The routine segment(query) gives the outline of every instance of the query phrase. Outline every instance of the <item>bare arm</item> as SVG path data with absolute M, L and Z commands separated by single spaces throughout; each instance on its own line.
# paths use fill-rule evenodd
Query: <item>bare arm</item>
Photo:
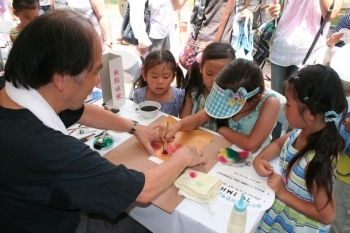
M 210 120 L 210 116 L 206 114 L 205 110 L 203 109 L 193 115 L 190 115 L 175 123 L 176 124 L 171 124 L 168 129 L 167 134 L 164 127 L 160 127 L 160 136 L 162 139 L 162 141 L 167 140 L 172 140 L 175 136 L 175 134 L 179 131 L 191 131 L 198 128 L 199 127 L 206 122 Z
M 103 109 L 95 105 L 89 104 L 84 104 L 84 111 L 82 116 L 79 120 L 78 123 L 91 127 L 95 128 L 104 129 L 114 130 L 118 131 L 129 132 L 133 126 L 133 122 Z M 154 154 L 154 150 L 151 146 L 151 142 L 155 141 L 159 141 L 159 131 L 156 126 L 153 128 L 148 126 L 144 126 L 139 124 L 135 133 L 135 136 L 141 144 L 143 144 L 147 150 L 151 155 Z
M 269 163 L 269 161 L 273 160 L 279 156 L 285 141 L 286 141 L 290 134 L 291 133 L 289 133 L 277 139 L 264 148 L 260 154 L 254 159 L 253 164 L 254 168 L 258 175 L 265 177 L 270 176 L 273 174 L 273 168 Z
M 241 148 L 247 151 L 255 152 L 260 148 L 262 144 L 271 133 L 275 125 L 277 120 L 280 107 L 280 104 L 277 98 L 267 98 L 260 110 L 259 116 L 250 134 L 248 135 L 234 131 L 229 128 L 224 126 L 219 128 L 217 132 L 223 136 L 231 142 Z
M 333 10 L 330 16 L 330 17 L 329 21 L 335 18 L 338 14 L 341 9 L 344 0 L 334 0 L 334 4 Z M 331 5 L 333 1 L 333 0 L 320 0 L 320 5 L 323 17 L 325 17 L 329 8 Z
M 187 94 L 185 98 L 184 102 L 180 110 L 179 116 L 181 119 L 187 116 L 191 115 L 193 106 L 194 105 L 191 97 L 190 94 Z
M 112 35 L 110 22 L 107 11 L 105 3 L 103 0 L 92 0 L 90 1 L 93 9 L 98 19 L 101 30 L 103 37 L 104 41 L 111 42 L 112 40 Z
M 199 164 L 206 164 L 207 160 L 203 155 L 203 151 L 197 152 L 195 147 L 184 146 L 179 149 L 165 162 L 160 165 L 153 168 L 145 172 L 145 184 L 141 192 L 137 198 L 136 201 L 143 203 L 147 203 L 154 199 L 158 195 L 164 191 L 173 184 L 175 180 L 181 173 L 186 167 L 191 167 L 195 166 Z
M 274 173 L 273 175 L 268 178 L 268 185 L 275 191 L 276 197 L 289 206 L 299 212 L 321 223 L 326 225 L 330 224 L 334 221 L 335 217 L 335 208 L 329 203 L 327 203 L 327 197 L 325 191 L 322 189 L 318 189 L 314 181 L 313 187 L 312 194 L 314 198 L 314 203 L 301 199 L 286 189 L 282 177 L 279 175 Z

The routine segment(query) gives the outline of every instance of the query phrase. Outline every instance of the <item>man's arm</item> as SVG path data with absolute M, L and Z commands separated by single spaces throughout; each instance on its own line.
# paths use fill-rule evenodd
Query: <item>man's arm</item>
M 77 123 L 91 127 L 100 129 L 104 129 L 128 132 L 132 129 L 134 124 L 133 121 L 124 118 L 111 112 L 101 108 L 95 105 L 89 104 L 84 104 L 84 110 L 83 114 Z M 144 126 L 139 124 L 135 132 L 135 136 L 138 140 L 147 150 L 151 155 L 154 154 L 154 150 L 151 146 L 151 142 L 155 141 L 159 141 L 159 130 L 155 127 Z
M 207 162 L 207 158 L 203 157 L 203 151 L 197 152 L 195 147 L 184 146 L 179 149 L 165 162 L 160 165 L 153 168 L 144 172 L 145 176 L 145 183 L 143 188 L 136 201 L 143 203 L 148 203 L 154 199 L 158 195 L 163 192 L 169 187 L 173 184 L 176 179 L 186 167 L 191 167 L 195 166 L 199 164 L 204 164 Z

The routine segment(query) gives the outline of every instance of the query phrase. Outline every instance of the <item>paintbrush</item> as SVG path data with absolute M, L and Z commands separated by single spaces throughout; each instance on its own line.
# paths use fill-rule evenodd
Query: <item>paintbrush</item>
M 102 149 L 103 141 L 105 136 L 106 136 L 107 131 L 108 130 L 104 131 L 102 135 L 94 144 L 94 148 L 97 149 Z
M 168 149 L 168 146 L 167 139 L 163 145 L 163 150 L 162 154 L 168 154 L 167 147 Z M 167 134 L 169 125 L 169 123 L 167 120 L 166 133 L 164 134 Z
M 70 135 L 77 129 L 73 129 L 70 133 L 67 134 Z M 78 128 L 82 126 L 83 125 L 79 124 Z M 68 128 L 68 130 L 69 130 L 69 129 Z
M 86 142 L 88 138 L 94 135 L 95 135 L 95 133 L 91 133 L 93 134 L 90 134 L 80 138 L 77 139 L 82 142 Z
M 73 130 L 85 128 L 88 128 L 88 126 L 78 126 L 80 127 L 70 128 L 67 129 L 68 131 Z
M 117 113 L 121 110 L 116 108 L 111 108 L 105 103 L 103 103 L 102 106 L 107 110 L 111 112 L 116 114 Z

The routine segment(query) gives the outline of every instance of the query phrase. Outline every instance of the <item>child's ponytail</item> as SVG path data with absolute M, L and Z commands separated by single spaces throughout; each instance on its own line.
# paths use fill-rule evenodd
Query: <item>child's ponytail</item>
M 307 139 L 307 145 L 299 151 L 289 164 L 287 170 L 287 175 L 292 169 L 294 164 L 310 151 L 314 151 L 315 155 L 308 165 L 305 175 L 306 186 L 310 192 L 313 188 L 314 182 L 318 188 L 325 190 L 327 196 L 328 202 L 333 204 L 332 193 L 332 185 L 333 173 L 339 152 L 343 150 L 344 146 L 344 141 L 338 132 L 337 123 L 338 119 L 343 120 L 344 114 L 347 110 L 347 102 L 345 97 L 340 79 L 336 72 L 331 68 L 320 65 L 313 65 L 305 67 L 287 80 L 287 88 L 293 88 L 294 93 L 294 97 L 300 101 L 299 108 L 300 113 L 304 112 L 307 108 L 314 116 L 322 115 L 326 124 L 322 129 L 309 135 Z

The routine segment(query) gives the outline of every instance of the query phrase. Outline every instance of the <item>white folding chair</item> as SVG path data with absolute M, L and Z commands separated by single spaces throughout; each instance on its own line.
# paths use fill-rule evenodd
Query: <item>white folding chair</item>
M 141 59 L 134 54 L 126 51 L 118 50 L 113 50 L 110 52 L 112 52 L 121 56 L 122 57 L 123 71 L 131 75 L 132 79 L 132 83 L 129 94 L 128 99 L 131 99 L 133 95 L 134 87 L 136 80 L 140 77 L 141 73 L 142 62 Z
M 281 94 L 273 90 L 268 89 L 267 92 L 274 94 L 278 99 L 280 103 L 280 108 L 278 117 L 277 122 L 272 132 L 272 141 L 282 136 L 287 133 L 288 127 L 288 122 L 285 116 L 284 110 L 283 110 L 286 103 L 286 97 Z

